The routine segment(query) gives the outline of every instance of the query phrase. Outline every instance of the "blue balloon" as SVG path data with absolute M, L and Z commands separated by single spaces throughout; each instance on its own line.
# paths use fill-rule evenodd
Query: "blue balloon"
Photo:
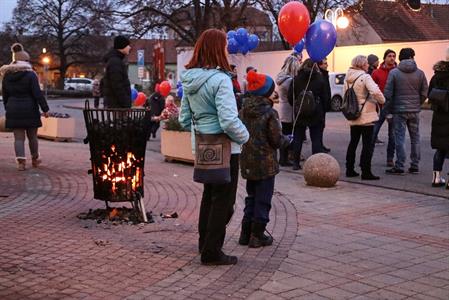
M 178 88 L 182 86 L 182 85 L 181 81 L 178 81 L 176 87 Z
M 234 39 L 242 46 L 247 44 L 248 42 L 248 34 L 247 30 L 243 28 L 240 28 L 236 31 Z
M 231 30 L 227 32 L 227 39 L 231 39 L 235 38 L 236 31 L 232 30 Z
M 303 50 L 305 45 L 305 41 L 303 38 L 301 41 L 297 43 L 294 47 L 294 52 L 297 53 L 302 53 Z
M 178 87 L 177 90 L 177 97 L 181 99 L 183 96 L 183 90 L 182 85 Z
M 249 51 L 253 50 L 254 49 L 258 46 L 259 42 L 259 39 L 257 35 L 253 34 L 250 34 L 248 38 L 248 43 L 247 43 Z
M 138 91 L 134 88 L 132 88 L 131 91 L 131 98 L 133 102 L 135 99 L 136 99 L 138 95 Z
M 232 38 L 228 40 L 228 52 L 231 54 L 235 54 L 237 53 L 239 49 L 239 45 L 237 41 L 233 38 Z
M 239 52 L 243 54 L 244 55 L 246 55 L 249 51 L 247 43 L 246 45 L 240 45 L 239 48 Z
M 332 52 L 333 48 L 335 47 L 337 36 L 336 30 L 332 23 L 324 20 L 318 20 L 311 24 L 307 31 L 306 36 L 306 49 L 310 57 L 314 62 L 318 62 L 325 58 L 328 54 Z

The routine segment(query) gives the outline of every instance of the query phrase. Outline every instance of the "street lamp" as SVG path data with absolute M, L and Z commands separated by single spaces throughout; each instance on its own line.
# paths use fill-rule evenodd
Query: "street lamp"
M 344 29 L 348 27 L 349 25 L 349 20 L 344 14 L 344 12 L 342 8 L 337 8 L 335 9 L 327 9 L 325 12 L 324 17 L 325 19 L 333 24 L 336 30 L 340 29 Z M 335 50 L 333 50 L 332 53 L 332 71 L 335 72 Z
M 50 57 L 46 56 L 45 55 L 42 59 L 42 63 L 44 64 L 44 73 L 45 81 L 44 85 L 45 91 L 45 97 L 47 100 L 48 82 L 48 69 L 50 62 Z M 43 53 L 46 53 L 45 48 L 43 49 Z

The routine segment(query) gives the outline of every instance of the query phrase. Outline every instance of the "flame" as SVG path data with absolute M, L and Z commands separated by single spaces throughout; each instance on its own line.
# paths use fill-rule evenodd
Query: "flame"
M 132 152 L 127 152 L 125 160 L 123 159 L 117 154 L 115 145 L 112 145 L 111 148 L 112 152 L 107 158 L 107 163 L 105 163 L 101 166 L 97 168 L 99 176 L 103 181 L 107 182 L 111 182 L 113 192 L 120 192 L 120 189 L 126 188 L 129 184 L 132 189 L 132 191 L 136 191 L 136 188 L 140 187 L 142 179 L 141 180 L 142 173 L 141 168 L 136 166 L 139 161 Z M 107 156 L 103 154 L 102 156 L 105 160 Z M 117 160 L 121 160 L 118 163 Z

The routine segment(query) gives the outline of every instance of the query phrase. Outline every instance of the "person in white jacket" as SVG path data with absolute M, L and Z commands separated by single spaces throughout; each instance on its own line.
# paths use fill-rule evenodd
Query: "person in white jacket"
M 361 115 L 358 119 L 349 121 L 351 138 L 347 149 L 346 160 L 346 177 L 356 177 L 360 175 L 354 169 L 356 152 L 361 136 L 363 145 L 360 160 L 360 165 L 362 173 L 361 178 L 364 180 L 377 180 L 380 178 L 372 174 L 371 169 L 371 162 L 374 148 L 372 142 L 374 123 L 378 120 L 377 105 L 385 103 L 385 99 L 381 91 L 378 86 L 367 72 L 369 66 L 367 56 L 359 55 L 352 59 L 351 66 L 346 74 L 343 92 L 344 94 L 349 87 L 353 86 L 361 111 Z

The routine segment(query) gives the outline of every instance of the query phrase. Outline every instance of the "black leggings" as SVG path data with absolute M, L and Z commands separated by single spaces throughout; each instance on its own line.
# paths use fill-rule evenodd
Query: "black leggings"
M 360 166 L 363 172 L 367 172 L 371 171 L 371 162 L 373 154 L 373 147 L 372 140 L 374 125 L 366 126 L 361 126 L 355 125 L 350 127 L 351 139 L 347 149 L 346 160 L 346 169 L 350 170 L 354 170 L 356 152 L 361 136 L 363 145 L 360 160 Z

